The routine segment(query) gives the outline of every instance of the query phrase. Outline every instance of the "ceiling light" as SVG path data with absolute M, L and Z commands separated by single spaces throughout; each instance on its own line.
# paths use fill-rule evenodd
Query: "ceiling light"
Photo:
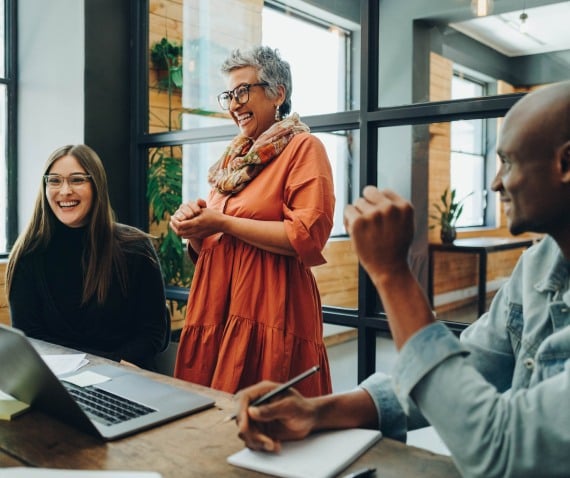
M 471 0 L 471 7 L 472 11 L 477 17 L 481 17 L 489 15 L 492 11 L 493 7 L 493 0 Z
M 524 34 L 528 32 L 528 22 L 527 24 L 528 17 L 527 13 L 523 11 L 520 15 L 519 19 L 520 19 L 519 31 Z

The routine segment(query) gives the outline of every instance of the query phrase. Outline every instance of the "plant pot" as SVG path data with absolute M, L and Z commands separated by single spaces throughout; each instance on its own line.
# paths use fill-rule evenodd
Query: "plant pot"
M 454 227 L 448 227 L 444 228 L 442 227 L 441 229 L 440 236 L 442 243 L 454 243 L 452 242 L 456 239 L 457 233 L 456 228 Z

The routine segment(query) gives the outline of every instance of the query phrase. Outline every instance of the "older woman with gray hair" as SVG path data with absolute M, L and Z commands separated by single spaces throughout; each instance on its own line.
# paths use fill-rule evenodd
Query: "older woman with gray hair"
M 291 74 L 289 64 L 281 58 L 277 50 L 260 46 L 247 51 L 234 50 L 221 67 L 228 80 L 228 90 L 217 95 L 221 108 L 228 111 L 240 131 L 209 171 L 208 178 L 211 189 L 207 200 L 199 198 L 181 205 L 171 219 L 171 227 L 179 236 L 188 240 L 188 251 L 196 266 L 187 306 L 185 325 L 181 334 L 175 371 L 176 377 L 232 393 L 264 379 L 283 382 L 317 364 L 320 370 L 296 387 L 306 395 L 315 396 L 331 392 L 330 369 L 323 339 L 322 314 L 320 296 L 311 267 L 325 263 L 322 251 L 331 231 L 335 203 L 331 167 L 323 144 L 309 130 L 296 113 L 291 114 Z

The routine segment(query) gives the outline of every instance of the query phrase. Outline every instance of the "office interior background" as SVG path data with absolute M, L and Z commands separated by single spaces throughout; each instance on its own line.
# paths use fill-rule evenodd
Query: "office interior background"
M 313 269 L 321 292 L 325 323 L 354 331 L 358 343 L 354 374 L 360 381 L 376 369 L 376 336 L 388 330 L 381 302 L 359 265 L 342 224 L 343 207 L 357 197 L 366 183 L 391 188 L 413 201 L 416 212 L 416 236 L 409 259 L 421 284 L 428 289 L 428 244 L 440 241 L 438 227 L 432 228 L 433 207 L 445 189 L 454 188 L 465 199 L 458 237 L 509 237 L 505 219 L 490 185 L 497 168 L 495 146 L 502 116 L 525 93 L 544 84 L 567 79 L 570 72 L 569 2 L 506 0 L 257 0 L 0 0 L 2 36 L 0 81 L 0 253 L 2 262 L 31 215 L 44 163 L 51 152 L 62 144 L 87 143 L 100 154 L 108 173 L 111 198 L 118 219 L 155 234 L 170 302 L 174 330 L 181 328 L 184 314 L 184 299 L 191 284 L 192 264 L 185 258 L 183 244 L 167 229 L 169 215 L 182 201 L 207 194 L 206 172 L 238 130 L 228 115 L 217 106 L 216 95 L 227 87 L 218 67 L 231 49 L 262 43 L 279 49 L 291 65 L 293 77 L 293 108 L 325 144 L 334 171 L 336 199 L 335 224 L 324 253 L 329 263 Z M 457 333 L 471 320 L 454 318 L 453 312 L 475 300 L 477 265 L 474 255 L 441 255 L 434 259 L 434 310 Z M 498 252 L 488 267 L 488 291 L 496 290 L 508 276 L 521 250 Z M 0 321 L 9 322 L 5 297 L 0 301 Z

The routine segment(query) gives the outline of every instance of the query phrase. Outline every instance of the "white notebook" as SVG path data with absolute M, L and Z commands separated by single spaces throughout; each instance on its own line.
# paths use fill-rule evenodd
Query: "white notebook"
M 300 441 L 283 442 L 281 451 L 277 454 L 251 450 L 246 448 L 228 457 L 227 461 L 232 465 L 257 471 L 284 478 L 328 478 L 334 476 L 347 467 L 382 437 L 381 432 L 376 430 L 360 429 L 351 429 L 328 431 L 314 434 Z

